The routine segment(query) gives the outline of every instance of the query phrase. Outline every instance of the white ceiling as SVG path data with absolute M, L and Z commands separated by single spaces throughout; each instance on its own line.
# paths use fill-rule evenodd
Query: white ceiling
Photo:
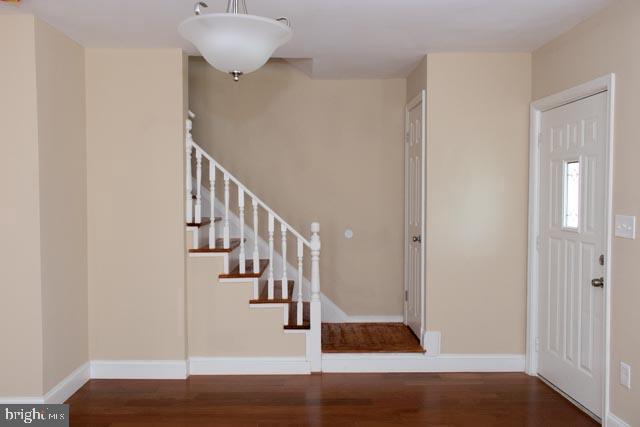
M 613 0 L 248 0 L 249 13 L 273 17 L 286 16 L 291 19 L 294 29 L 294 39 L 275 53 L 276 57 L 309 59 L 313 61 L 295 61 L 316 78 L 352 78 L 405 77 L 425 53 L 440 51 L 531 51 L 561 34 L 607 5 Z M 196 53 L 192 46 L 180 38 L 177 32 L 178 23 L 193 14 L 194 0 L 24 0 L 19 8 L 0 3 L 0 13 L 32 12 L 86 47 L 181 47 L 191 54 Z M 226 6 L 226 0 L 209 0 L 208 12 L 223 12 Z

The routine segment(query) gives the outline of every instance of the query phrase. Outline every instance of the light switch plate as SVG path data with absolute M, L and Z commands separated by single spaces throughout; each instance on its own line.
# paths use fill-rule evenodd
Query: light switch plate
M 621 361 L 620 366 L 620 384 L 628 389 L 632 388 L 631 387 L 631 370 L 630 365 L 627 364 Z
M 616 215 L 615 218 L 615 236 L 618 237 L 630 239 L 635 239 L 635 232 L 636 216 Z

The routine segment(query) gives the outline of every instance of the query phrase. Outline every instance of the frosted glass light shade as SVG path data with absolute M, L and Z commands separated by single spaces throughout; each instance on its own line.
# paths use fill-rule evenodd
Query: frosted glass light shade
M 266 63 L 276 49 L 289 41 L 292 36 L 292 31 L 289 26 L 273 19 L 252 15 L 228 13 L 218 13 L 195 16 L 187 19 L 181 23 L 178 29 L 180 34 L 194 45 L 203 56 L 208 63 L 218 70 L 228 73 L 240 73 L 245 74 L 255 71 Z

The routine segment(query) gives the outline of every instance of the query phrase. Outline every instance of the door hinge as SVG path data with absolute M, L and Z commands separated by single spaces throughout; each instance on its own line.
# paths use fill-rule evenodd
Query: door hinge
M 405 290 L 404 295 L 405 302 L 409 301 L 408 300 L 408 290 Z
M 599 262 L 600 266 L 604 266 L 605 264 L 605 255 L 603 254 L 602 253 L 599 257 Z
M 535 351 L 538 352 L 539 352 L 539 345 L 540 341 L 539 337 L 536 337 L 535 340 Z
M 541 132 L 539 132 L 538 137 L 538 147 L 541 147 L 543 140 L 543 133 Z
M 540 236 L 537 236 L 536 239 L 536 248 L 539 252 L 541 249 L 541 240 Z

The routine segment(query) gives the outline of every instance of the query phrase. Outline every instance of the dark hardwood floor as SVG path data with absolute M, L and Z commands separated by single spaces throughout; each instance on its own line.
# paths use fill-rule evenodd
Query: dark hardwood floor
M 596 426 L 595 422 L 538 379 L 517 373 L 507 374 L 328 374 L 304 376 L 193 376 L 186 380 L 91 380 L 69 399 L 72 426 L 277 426 L 281 425 L 338 426 L 560 426 Z
M 425 353 L 419 340 L 407 326 L 401 323 L 322 323 L 322 352 L 334 353 L 393 352 Z

